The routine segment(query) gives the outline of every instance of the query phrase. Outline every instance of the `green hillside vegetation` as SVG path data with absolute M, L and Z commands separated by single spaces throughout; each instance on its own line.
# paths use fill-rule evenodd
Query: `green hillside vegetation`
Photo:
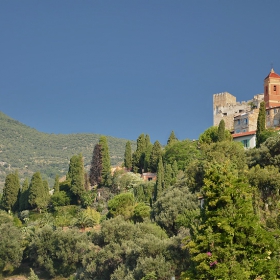
M 19 183 L 19 172 L 15 171 L 6 175 L 3 193 L 0 203 L 0 276 L 23 275 L 29 279 L 116 280 L 218 280 L 280 280 L 280 189 L 279 155 L 280 135 L 274 135 L 268 138 L 257 148 L 245 150 L 241 143 L 232 141 L 222 122 L 219 129 L 208 128 L 197 141 L 184 140 L 180 142 L 172 132 L 164 148 L 156 141 L 152 145 L 149 135 L 142 134 L 138 137 L 136 148 L 133 153 L 126 142 L 124 168 L 117 169 L 112 173 L 107 170 L 110 163 L 108 156 L 109 151 L 107 137 L 101 136 L 92 153 L 91 169 L 86 170 L 82 154 L 71 155 L 65 180 L 61 182 L 56 181 L 53 195 L 50 191 L 47 181 L 43 179 L 39 171 L 35 172 L 30 180 Z M 156 171 L 156 180 L 144 180 L 140 173 Z
M 67 172 L 69 161 L 72 155 L 81 153 L 84 158 L 85 168 L 89 167 L 94 146 L 98 142 L 101 135 L 97 134 L 69 134 L 65 135 L 61 134 L 49 134 L 40 132 L 17 121 L 0 112 L 0 191 L 3 187 L 4 183 L 7 174 L 18 169 L 20 178 L 31 177 L 36 171 L 40 171 L 43 178 L 48 180 L 52 186 L 56 175 L 64 176 Z M 127 140 L 107 136 L 107 138 L 110 154 L 110 159 L 113 166 L 123 162 L 125 147 Z M 135 149 L 135 142 L 131 140 L 132 149 Z

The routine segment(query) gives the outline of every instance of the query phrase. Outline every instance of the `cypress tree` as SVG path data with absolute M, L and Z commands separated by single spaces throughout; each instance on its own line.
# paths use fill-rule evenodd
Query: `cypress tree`
M 109 186 L 110 185 L 111 169 L 111 165 L 110 161 L 109 150 L 106 136 L 101 136 L 99 140 L 99 144 L 101 147 L 102 165 L 101 180 L 101 184 L 105 186 L 105 185 Z
M 131 170 L 132 166 L 132 154 L 131 145 L 130 141 L 127 141 L 125 148 L 124 161 L 124 166 L 129 170 Z
M 150 136 L 147 134 L 145 137 L 145 142 L 144 159 L 144 171 L 146 172 L 150 170 L 150 157 L 152 150 L 153 145 L 152 144 L 150 140 Z
M 43 207 L 44 208 L 47 206 L 48 202 L 47 200 L 46 202 L 45 190 L 42 178 L 40 172 L 37 172 L 33 174 L 29 187 L 28 194 L 28 201 L 30 205 L 33 209 L 36 208 L 40 213 Z
M 158 140 L 156 141 L 155 141 L 154 145 L 153 145 L 150 157 L 150 168 L 151 172 L 157 172 L 158 162 L 159 164 L 159 159 L 161 158 L 162 154 L 161 144 L 160 144 Z
M 260 147 L 261 141 L 261 135 L 264 130 L 265 132 L 266 116 L 265 102 L 264 101 L 260 103 L 260 107 L 257 122 L 256 140 L 256 147 Z
M 161 158 L 160 156 L 157 169 L 158 170 L 157 174 L 157 178 L 155 186 L 154 200 L 157 200 L 158 198 L 161 194 L 164 187 L 164 169 L 162 160 L 162 156 Z
M 54 193 L 60 192 L 59 191 L 59 177 L 60 176 L 56 175 L 54 184 L 53 189 L 54 189 Z
M 78 154 L 80 155 L 74 155 L 70 160 L 69 168 L 67 176 L 67 180 L 69 178 L 71 187 L 70 186 L 71 191 L 76 197 L 78 201 L 79 201 L 82 195 L 85 190 L 84 185 L 84 166 L 82 154 Z
M 171 164 L 165 164 L 164 173 L 164 184 L 165 188 L 171 186 L 171 184 L 173 180 L 172 181 L 173 177 L 172 174 L 173 170 L 172 172 L 172 168 Z
M 23 183 L 22 186 L 20 193 L 19 206 L 19 210 L 21 211 L 26 210 L 30 208 L 29 206 L 28 199 L 29 193 L 28 191 L 29 187 L 29 183 L 27 178 L 26 178 Z
M 134 172 L 137 173 L 142 173 L 142 171 L 144 168 L 144 164 L 146 145 L 145 136 L 146 135 L 142 134 L 138 137 L 137 142 L 137 146 L 136 150 L 133 154 L 133 160 L 132 167 Z
M 100 185 L 101 181 L 102 171 L 102 160 L 101 149 L 101 145 L 97 144 L 96 144 L 94 148 L 93 153 L 89 175 L 89 179 L 91 186 Z
M 14 211 L 18 209 L 18 200 L 20 189 L 20 184 L 18 174 L 19 173 L 15 172 L 7 175 L 5 181 L 4 189 L 3 190 L 2 203 L 1 203 L 3 208 L 8 211 Z
M 225 140 L 225 123 L 223 119 L 222 119 L 219 124 L 218 129 L 218 142 L 221 142 Z
M 168 139 L 167 144 L 167 145 L 171 145 L 175 142 L 178 141 L 178 140 L 175 135 L 174 131 L 172 131 Z

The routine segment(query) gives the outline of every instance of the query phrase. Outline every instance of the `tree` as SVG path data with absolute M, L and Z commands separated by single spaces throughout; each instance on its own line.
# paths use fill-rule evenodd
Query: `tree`
M 117 195 L 108 202 L 108 211 L 109 209 L 108 216 L 111 217 L 115 217 L 119 215 L 121 215 L 126 219 L 128 219 L 132 217 L 135 203 L 134 198 L 132 193 L 124 193 Z
M 177 141 L 178 141 L 178 140 L 175 135 L 174 131 L 172 131 L 168 139 L 167 144 L 167 145 L 171 145 Z
M 207 129 L 201 134 L 200 133 L 199 139 L 199 143 L 202 144 L 208 144 L 215 143 L 219 141 L 218 132 L 218 127 L 216 126 L 212 126 Z M 224 140 L 231 141 L 232 141 L 232 136 L 229 130 L 225 129 L 224 132 Z M 222 129 L 221 127 L 220 129 Z
M 150 157 L 150 168 L 151 172 L 157 172 L 158 163 L 161 156 L 162 156 L 162 152 L 161 145 L 158 140 L 156 141 L 155 141 L 154 145 L 153 145 Z
M 200 217 L 202 223 L 191 231 L 191 239 L 189 239 L 186 246 L 189 250 L 191 255 L 191 265 L 186 274 L 190 279 L 259 279 L 277 279 L 277 257 L 278 253 L 277 244 L 272 234 L 264 229 L 261 224 L 259 219 L 254 210 L 252 197 L 253 197 L 252 189 L 245 177 L 240 177 L 234 166 L 228 162 L 220 164 L 212 162 L 212 166 L 207 169 L 204 179 L 204 185 L 202 189 L 203 200 Z
M 131 170 L 132 166 L 132 154 L 131 145 L 130 141 L 127 141 L 125 148 L 124 161 L 124 166 L 129 170 Z
M 32 208 L 37 208 L 37 210 L 41 212 L 42 208 L 44 208 L 47 206 L 48 202 L 46 199 L 45 190 L 42 178 L 40 172 L 37 172 L 33 174 L 29 187 L 28 194 L 29 192 L 28 201 Z
M 30 205 L 29 207 L 28 199 L 29 193 L 28 194 L 29 190 L 29 183 L 27 178 L 26 178 L 23 183 L 22 186 L 20 193 L 19 206 L 19 210 L 22 211 L 28 209 L 29 209 Z
M 197 146 L 197 142 L 195 141 L 188 140 L 184 140 L 182 141 L 178 141 L 173 144 L 174 145 L 167 146 L 165 147 L 164 160 L 165 163 L 173 164 L 173 163 L 176 159 L 178 169 L 180 170 L 184 170 L 190 162 L 200 157 L 200 151 Z
M 59 191 L 59 177 L 60 176 L 56 175 L 54 184 L 53 189 L 54 189 L 54 193 L 60 192 Z
M 157 178 L 155 187 L 154 200 L 156 201 L 161 194 L 163 190 L 164 186 L 164 169 L 162 160 L 162 156 L 161 158 L 160 156 L 157 169 Z
M 256 147 L 260 147 L 261 141 L 261 135 L 264 130 L 265 130 L 266 116 L 265 103 L 264 101 L 260 103 L 259 113 L 258 116 L 257 123 L 256 140 Z
M 110 185 L 111 167 L 109 152 L 109 150 L 106 136 L 101 136 L 99 140 L 99 144 L 101 147 L 102 164 L 101 179 L 101 184 L 104 186 L 108 186 Z
M 91 186 L 99 185 L 101 183 L 102 169 L 102 161 L 101 146 L 100 144 L 96 144 L 94 148 L 91 164 L 89 175 L 89 179 Z
M 144 168 L 144 161 L 145 157 L 146 143 L 144 134 L 142 134 L 138 137 L 137 142 L 137 146 L 136 150 L 133 154 L 133 164 L 132 162 L 133 167 L 133 171 L 136 173 L 142 173 L 142 171 Z
M 67 177 L 70 181 L 71 187 L 70 186 L 71 191 L 76 197 L 78 201 L 79 201 L 81 197 L 85 190 L 84 185 L 84 167 L 83 158 L 81 154 L 77 155 L 74 155 L 70 160 L 70 162 Z
M 30 276 L 26 279 L 29 280 L 39 280 L 38 276 L 36 275 L 32 268 L 30 270 Z
M 11 211 L 18 209 L 18 200 L 20 192 L 20 184 L 18 174 L 19 173 L 15 172 L 7 175 L 5 181 L 4 189 L 3 190 L 2 203 L 1 203 L 3 208 L 6 210 Z
M 218 141 L 221 142 L 225 140 L 226 140 L 225 129 L 225 121 L 222 119 L 219 124 L 218 129 Z
M 144 160 L 144 171 L 146 172 L 150 170 L 150 157 L 152 150 L 153 146 L 151 142 L 150 141 L 150 136 L 147 134 L 145 137 L 145 143 Z
M 8 222 L 6 223 L 0 224 L 0 230 L 1 234 L 0 243 L 0 273 L 4 271 L 12 271 L 13 269 L 14 268 L 19 267 L 22 260 L 23 250 L 21 246 L 23 238 L 22 234 L 19 228 L 15 227 L 12 223 Z

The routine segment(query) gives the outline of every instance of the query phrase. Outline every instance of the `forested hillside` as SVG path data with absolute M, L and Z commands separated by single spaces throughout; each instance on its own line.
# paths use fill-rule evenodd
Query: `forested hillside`
M 91 159 L 94 146 L 98 141 L 101 135 L 95 134 L 70 134 L 66 135 L 60 134 L 49 134 L 40 132 L 17 121 L 0 112 L 0 192 L 3 187 L 6 175 L 18 168 L 21 178 L 29 177 L 39 169 L 44 179 L 52 183 L 56 175 L 62 176 L 66 174 L 69 162 L 72 155 L 82 153 L 84 159 L 85 167 L 89 166 Z M 125 146 L 127 140 L 107 136 L 111 162 L 112 165 L 117 165 L 123 161 Z M 135 142 L 131 141 L 132 148 L 135 149 Z

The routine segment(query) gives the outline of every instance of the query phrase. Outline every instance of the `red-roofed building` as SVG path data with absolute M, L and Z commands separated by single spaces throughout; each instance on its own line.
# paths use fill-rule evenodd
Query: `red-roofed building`
M 232 134 L 233 140 L 237 142 L 241 142 L 246 149 L 250 148 L 254 148 L 256 145 L 256 131 L 247 131 L 249 132 L 245 132 Z

